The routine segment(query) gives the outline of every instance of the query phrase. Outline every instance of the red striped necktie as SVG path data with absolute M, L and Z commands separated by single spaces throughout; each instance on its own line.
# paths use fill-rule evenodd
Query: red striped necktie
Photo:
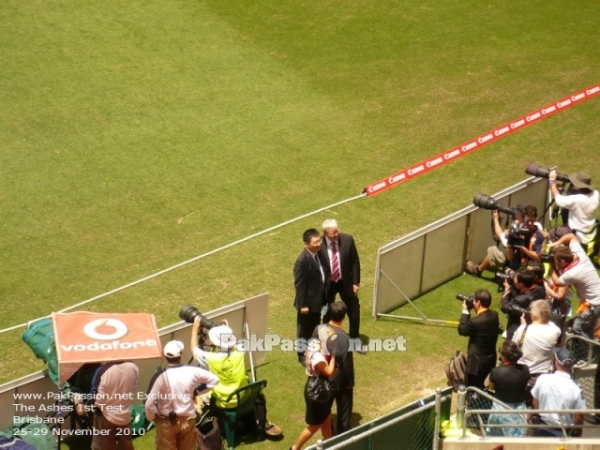
M 340 272 L 338 254 L 336 242 L 332 242 L 331 245 L 331 250 L 332 254 L 331 263 L 332 273 L 331 278 L 333 282 L 335 282 L 339 281 L 340 277 Z

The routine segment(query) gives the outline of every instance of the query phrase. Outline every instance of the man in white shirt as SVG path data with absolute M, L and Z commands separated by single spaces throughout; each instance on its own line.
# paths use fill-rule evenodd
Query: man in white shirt
M 555 372 L 551 374 L 545 374 L 540 376 L 532 390 L 533 402 L 533 408 L 542 410 L 579 409 L 587 409 L 581 389 L 575 384 L 570 375 L 575 359 L 571 351 L 564 348 L 555 348 L 554 352 L 555 358 L 554 362 Z M 567 427 L 583 424 L 583 413 L 565 414 L 551 413 L 540 413 L 541 423 L 552 426 L 552 428 L 540 428 L 536 430 L 536 436 L 551 437 L 561 436 L 562 432 L 560 428 L 561 424 Z M 582 429 L 572 429 L 568 430 L 571 436 L 580 436 Z
M 577 230 L 577 237 L 580 242 L 587 245 L 594 239 L 595 233 L 588 233 L 593 229 L 596 219 L 596 212 L 600 204 L 600 193 L 591 185 L 591 178 L 586 172 L 579 172 L 569 175 L 569 180 L 571 183 L 573 190 L 566 194 L 561 194 L 556 185 L 556 170 L 551 170 L 548 177 L 550 188 L 556 204 L 560 207 L 568 210 L 568 227 L 559 228 L 553 234 L 551 231 L 551 238 L 559 238 L 563 235 Z
M 520 345 L 523 355 L 517 363 L 527 365 L 532 376 L 537 376 L 541 374 L 551 372 L 553 368 L 553 350 L 560 338 L 561 334 L 560 328 L 550 321 L 550 306 L 546 300 L 536 300 L 530 304 L 530 314 L 532 323 L 528 326 L 524 314 L 521 318 L 521 325 L 515 332 L 512 340 Z
M 163 352 L 168 364 L 164 371 L 157 372 L 150 382 L 149 392 L 145 404 L 145 414 L 147 419 L 155 422 L 156 430 L 156 450 L 187 450 L 196 448 L 195 433 L 194 433 L 196 413 L 194 402 L 195 391 L 201 394 L 211 391 L 219 382 L 219 377 L 199 367 L 181 364 L 181 355 L 185 345 L 180 341 L 170 341 L 164 347 Z

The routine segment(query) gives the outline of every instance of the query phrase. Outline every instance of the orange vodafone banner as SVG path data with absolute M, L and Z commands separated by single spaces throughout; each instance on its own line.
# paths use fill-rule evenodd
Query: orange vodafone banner
M 52 314 L 59 368 L 59 384 L 63 384 L 85 363 L 158 358 L 162 357 L 162 349 L 155 321 L 154 314 L 129 314 L 76 312 L 74 313 L 56 313 Z

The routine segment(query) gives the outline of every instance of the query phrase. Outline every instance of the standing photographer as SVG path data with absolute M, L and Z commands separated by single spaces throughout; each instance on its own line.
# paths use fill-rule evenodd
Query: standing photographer
M 483 390 L 485 380 L 496 363 L 497 358 L 496 349 L 499 327 L 498 313 L 489 309 L 492 301 L 491 294 L 486 290 L 480 289 L 475 292 L 471 299 L 462 301 L 462 312 L 458 328 L 459 335 L 469 337 L 467 354 L 466 371 L 466 387 L 472 386 Z M 471 310 L 475 310 L 475 316 L 471 317 Z
M 556 204 L 560 207 L 568 210 L 568 226 L 559 228 L 551 231 L 551 235 L 554 239 L 558 239 L 564 235 L 577 230 L 576 235 L 580 242 L 587 245 L 594 239 L 596 233 L 588 233 L 594 228 L 596 217 L 596 212 L 600 204 L 600 196 L 599 192 L 595 190 L 591 183 L 591 178 L 586 172 L 579 172 L 569 175 L 569 180 L 572 187 L 566 195 L 560 193 L 556 184 L 557 174 L 555 170 L 550 170 L 548 177 L 551 192 Z
M 534 300 L 545 300 L 546 294 L 544 286 L 535 283 L 535 276 L 533 272 L 526 269 L 522 269 L 515 273 L 511 283 L 508 279 L 504 281 L 504 291 L 501 301 L 501 311 L 507 314 L 508 318 L 506 329 L 507 334 L 506 339 L 511 341 L 515 332 L 520 325 L 520 317 L 529 307 Z
M 162 371 L 156 372 L 150 382 L 148 394 L 145 403 L 145 413 L 147 420 L 155 422 L 156 432 L 155 442 L 157 450 L 187 450 L 196 448 L 195 429 L 196 410 L 194 404 L 194 395 L 196 390 L 201 394 L 206 393 L 215 387 L 219 381 L 218 376 L 198 367 L 181 364 L 181 356 L 185 345 L 180 341 L 173 340 L 167 343 L 162 350 L 167 362 L 167 367 Z

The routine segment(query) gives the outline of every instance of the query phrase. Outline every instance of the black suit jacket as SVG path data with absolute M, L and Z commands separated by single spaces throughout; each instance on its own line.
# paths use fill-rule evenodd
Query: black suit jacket
M 353 285 L 360 284 L 361 278 L 359 257 L 353 237 L 349 234 L 339 233 L 338 246 L 338 251 L 341 264 L 340 267 L 341 279 L 344 290 L 348 295 L 353 295 Z M 324 261 L 330 271 L 331 269 L 326 237 L 323 235 L 321 247 L 319 251 L 322 261 Z
M 458 328 L 458 334 L 469 337 L 468 346 L 466 370 L 467 374 L 476 375 L 482 377 L 487 376 L 491 370 L 496 365 L 497 359 L 497 354 L 496 352 L 499 328 L 499 317 L 496 311 L 488 310 L 477 316 L 471 317 L 466 314 L 461 314 L 460 322 Z
M 324 282 L 321 271 L 313 255 L 305 248 L 300 254 L 295 262 L 293 270 L 294 274 L 295 294 L 294 307 L 298 310 L 307 306 L 312 314 L 320 311 L 325 302 L 326 294 L 326 286 L 328 282 L 329 271 L 327 264 L 323 261 L 317 252 L 317 255 L 321 261 L 321 265 L 326 278 Z
M 536 286 L 532 289 L 521 292 L 513 286 L 509 290 L 504 292 L 501 301 L 501 311 L 508 315 L 507 326 L 507 339 L 510 340 L 519 326 L 520 326 L 520 318 L 522 314 L 522 311 L 515 308 L 516 307 L 524 309 L 528 309 L 532 302 L 539 299 L 545 299 L 546 295 L 545 287 L 542 285 L 534 285 Z M 530 323 L 530 316 L 527 315 L 528 323 Z

